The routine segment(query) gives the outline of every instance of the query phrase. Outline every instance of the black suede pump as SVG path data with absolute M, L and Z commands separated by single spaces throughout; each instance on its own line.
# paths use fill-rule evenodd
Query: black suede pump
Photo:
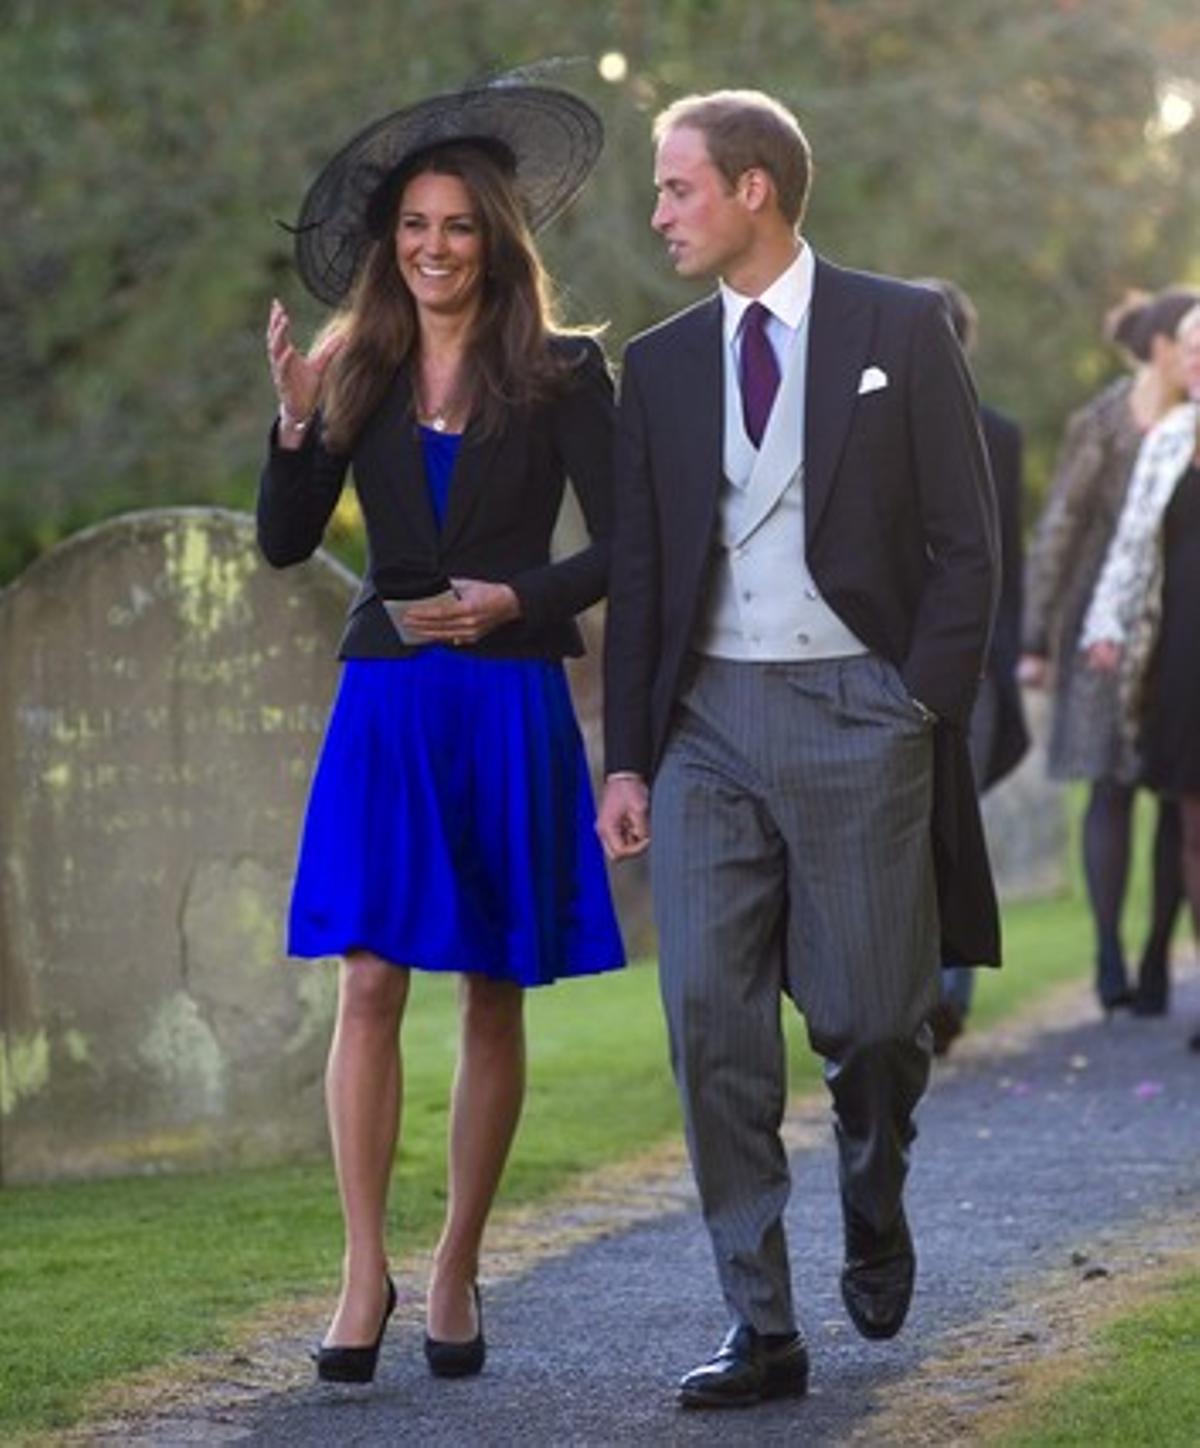
M 446 1378 L 464 1377 L 478 1374 L 484 1366 L 486 1352 L 480 1295 L 478 1285 L 474 1283 L 473 1288 L 477 1317 L 477 1332 L 474 1338 L 465 1342 L 455 1342 L 433 1339 L 427 1333 L 424 1340 L 424 1351 L 430 1371 L 436 1376 Z
M 316 1353 L 317 1378 L 326 1382 L 364 1384 L 373 1381 L 381 1345 L 388 1322 L 396 1307 L 397 1295 L 393 1280 L 388 1275 L 386 1301 L 377 1336 L 372 1344 L 357 1346 L 320 1346 Z

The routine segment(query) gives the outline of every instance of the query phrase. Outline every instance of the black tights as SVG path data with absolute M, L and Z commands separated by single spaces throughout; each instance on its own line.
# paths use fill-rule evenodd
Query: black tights
M 1101 780 L 1093 785 L 1083 824 L 1083 857 L 1087 887 L 1096 927 L 1100 993 L 1107 1004 L 1128 989 L 1119 927 L 1129 873 L 1134 787 Z M 1172 930 L 1184 895 L 1180 808 L 1175 801 L 1160 798 L 1153 850 L 1152 919 L 1141 962 L 1140 977 L 1164 978 Z
M 1190 906 L 1195 937 L 1200 943 L 1200 796 L 1185 796 L 1181 802 L 1183 846 L 1182 851 L 1183 875 Z

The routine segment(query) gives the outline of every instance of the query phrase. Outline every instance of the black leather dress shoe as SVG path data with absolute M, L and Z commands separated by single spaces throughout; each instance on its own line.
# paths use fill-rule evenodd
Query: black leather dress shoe
M 843 1198 L 846 1260 L 841 1276 L 842 1301 L 860 1335 L 872 1340 L 884 1340 L 895 1336 L 905 1320 L 911 1300 L 915 1276 L 915 1256 L 912 1239 L 902 1206 L 892 1227 L 884 1234 L 877 1233 Z
M 768 1399 L 788 1396 L 802 1397 L 807 1393 L 809 1365 L 805 1343 L 799 1332 L 787 1334 L 761 1334 L 748 1325 L 740 1324 L 731 1329 L 714 1357 L 685 1375 L 679 1384 L 679 1403 L 686 1408 L 717 1408 L 750 1406 Z

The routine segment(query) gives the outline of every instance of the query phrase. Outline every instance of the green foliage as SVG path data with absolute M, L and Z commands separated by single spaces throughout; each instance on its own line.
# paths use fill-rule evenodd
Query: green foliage
M 11 142 L 0 157 L 5 226 L 0 242 L 0 363 L 9 429 L 0 461 L 0 580 L 74 526 L 127 507 L 202 501 L 249 505 L 271 399 L 260 352 L 267 304 L 278 291 L 308 330 L 321 320 L 291 272 L 289 238 L 273 223 L 294 218 L 304 187 L 324 158 L 357 126 L 416 97 L 552 53 L 583 58 L 550 76 L 589 95 L 606 115 L 609 148 L 593 187 L 545 241 L 575 320 L 609 318 L 614 352 L 628 335 L 696 293 L 674 279 L 646 223 L 652 202 L 649 118 L 683 90 L 753 83 L 794 104 L 813 140 L 819 174 L 808 228 L 818 248 L 851 264 L 900 274 L 951 274 L 976 296 L 984 329 L 978 364 L 985 392 L 1028 426 L 1038 482 L 1066 415 L 1117 363 L 1098 338 L 1101 313 L 1128 287 L 1199 277 L 1200 123 L 1166 139 L 1151 135 L 1159 87 L 1200 50 L 1200 17 L 1189 0 L 981 0 L 948 8 L 938 0 L 758 0 L 673 0 L 658 5 L 452 0 L 442 6 L 383 0 L 336 8 L 322 0 L 82 0 L 68 7 L 10 0 L 0 41 L 0 115 Z M 608 48 L 628 56 L 628 79 L 606 86 L 594 62 Z

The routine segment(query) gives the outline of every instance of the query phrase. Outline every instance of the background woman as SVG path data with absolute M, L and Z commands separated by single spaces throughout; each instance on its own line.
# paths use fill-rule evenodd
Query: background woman
M 302 956 L 342 955 L 337 1019 L 327 1071 L 327 1101 L 346 1235 L 342 1293 L 317 1360 L 323 1379 L 369 1380 L 394 1298 L 384 1239 L 386 1197 L 399 1126 L 401 1090 L 399 1034 L 412 968 L 459 972 L 462 1035 L 451 1109 L 447 1214 L 428 1285 L 426 1355 L 435 1374 L 462 1375 L 483 1367 L 484 1343 L 476 1282 L 482 1233 L 518 1121 L 524 1088 L 523 988 L 624 963 L 594 826 L 589 778 L 560 660 L 582 650 L 573 616 L 604 594 L 610 517 L 611 382 L 595 341 L 553 332 L 546 280 L 530 235 L 578 192 L 602 146 L 599 118 L 577 97 L 544 87 L 498 84 L 414 105 L 362 132 L 326 167 L 307 196 L 296 233 L 298 266 L 310 291 L 341 308 L 309 356 L 296 350 L 286 310 L 273 302 L 266 341 L 280 409 L 259 494 L 259 537 L 266 558 L 282 567 L 314 552 L 351 467 L 368 531 L 369 565 L 342 640 L 343 677 L 310 797 L 290 916 L 290 952 Z M 593 541 L 575 556 L 551 563 L 549 541 L 569 475 Z
M 1144 760 L 1144 778 L 1149 787 L 1178 800 L 1182 819 L 1184 882 L 1196 930 L 1200 937 L 1200 657 L 1196 644 L 1196 622 L 1200 615 L 1200 442 L 1196 430 L 1200 406 L 1200 305 L 1185 314 L 1178 331 L 1181 366 L 1189 401 L 1172 410 L 1147 437 L 1140 452 L 1124 509 L 1085 622 L 1082 643 L 1090 666 L 1118 681 L 1126 734 L 1136 741 Z
M 1053 779 L 1090 781 L 1091 788 L 1083 825 L 1084 870 L 1097 939 L 1096 991 L 1105 1010 L 1132 1003 L 1140 1014 L 1159 1014 L 1167 1007 L 1167 959 L 1171 934 L 1182 897 L 1178 813 L 1172 801 L 1160 802 L 1154 850 L 1152 919 L 1138 973 L 1136 998 L 1131 994 L 1119 927 L 1129 872 L 1137 762 L 1122 737 L 1115 679 L 1086 667 L 1078 649 L 1082 623 L 1119 514 L 1142 438 L 1183 396 L 1174 330 L 1197 297 L 1184 289 L 1171 289 L 1122 309 L 1110 321 L 1110 335 L 1137 363 L 1135 374 L 1112 383 L 1072 417 L 1066 433 L 1055 484 L 1029 551 L 1020 677 L 1036 687 L 1053 683 L 1054 707 L 1047 766 Z

